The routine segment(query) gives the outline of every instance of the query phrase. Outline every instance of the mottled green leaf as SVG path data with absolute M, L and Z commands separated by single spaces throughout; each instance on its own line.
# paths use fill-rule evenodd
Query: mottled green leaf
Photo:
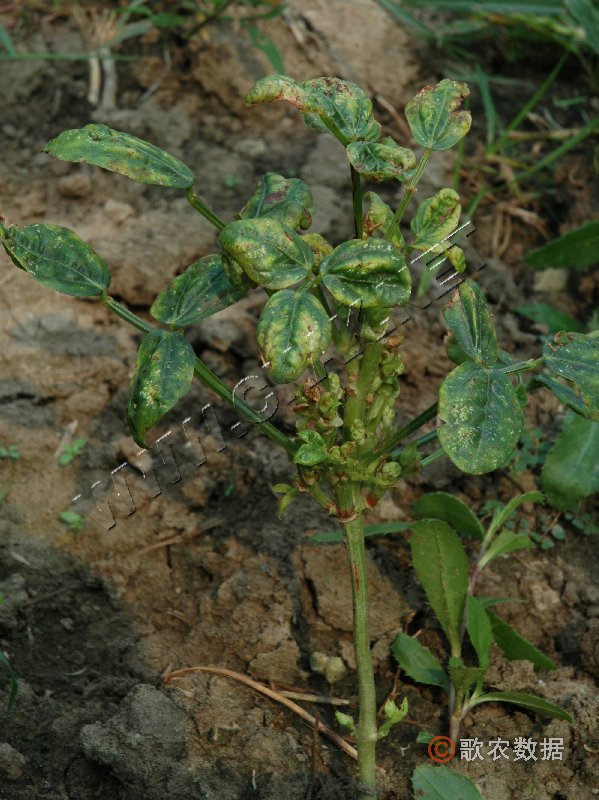
M 459 652 L 462 620 L 469 581 L 469 565 L 467 555 L 459 538 L 448 524 L 440 520 L 422 520 L 412 525 L 411 548 L 414 568 L 437 618 L 449 641 L 453 652 Z
M 544 350 L 545 364 L 550 371 L 574 383 L 580 393 L 592 416 L 599 413 L 599 337 L 570 332 L 560 332 L 545 344 Z
M 350 143 L 346 150 L 348 158 L 353 168 L 368 180 L 375 181 L 381 181 L 396 178 L 401 181 L 407 180 L 410 176 L 410 171 L 416 167 L 416 157 L 411 150 L 399 146 L 391 138 L 387 138 L 378 143 L 359 141 Z
M 238 215 L 242 219 L 265 217 L 276 219 L 292 228 L 308 229 L 312 223 L 313 204 L 312 195 L 309 188 L 305 182 L 296 178 L 288 179 L 274 173 L 267 173 L 260 178 L 254 194 Z
M 268 289 L 280 289 L 288 287 L 300 281 L 308 275 L 314 260 L 311 248 L 293 229 L 275 219 L 265 218 L 235 221 L 229 224 L 221 231 L 219 239 L 222 247 L 241 267 L 254 282 Z
M 412 784 L 414 792 L 414 797 L 418 800 L 483 800 L 482 796 L 473 782 L 467 777 L 442 766 L 418 765 L 414 771 L 412 778 Z
M 189 390 L 194 375 L 195 356 L 192 346 L 183 336 L 176 332 L 161 330 L 157 330 L 148 334 L 143 338 L 138 351 L 136 368 L 131 382 L 128 415 L 129 424 L 136 443 L 142 447 L 146 446 L 144 440 L 147 431 L 159 421 Z
M 569 386 L 545 374 L 536 374 L 533 378 L 533 383 L 541 384 L 550 390 L 567 408 L 584 417 L 599 422 L 599 410 L 594 413 L 583 401 L 580 396 L 573 391 Z
M 311 248 L 314 258 L 314 266 L 319 267 L 323 259 L 333 251 L 333 248 L 325 238 L 319 234 L 311 233 L 307 234 L 303 234 L 302 238 Z
M 273 294 L 265 306 L 257 326 L 257 338 L 259 347 L 266 361 L 270 363 L 270 371 L 274 380 L 280 383 L 287 383 L 299 378 L 307 366 L 320 356 L 329 343 L 332 333 L 332 327 L 328 314 L 318 299 L 307 291 L 284 290 Z
M 311 91 L 302 84 L 284 75 L 276 74 L 260 78 L 245 98 L 248 106 L 280 100 L 287 101 L 303 112 L 315 112 L 319 111 L 317 101 Z
M 494 641 L 491 624 L 487 612 L 481 603 L 473 596 L 469 595 L 466 602 L 467 624 L 467 628 L 468 634 L 477 655 L 480 667 L 485 670 L 489 667 L 490 659 L 490 651 Z
M 496 469 L 506 464 L 517 445 L 523 426 L 523 415 L 517 394 L 508 377 L 498 370 L 486 369 L 471 362 L 466 362 L 451 372 L 440 387 L 438 416 L 445 424 L 439 430 L 439 442 L 449 457 L 459 469 L 469 474 L 482 474 Z
M 232 288 L 243 296 L 251 289 L 256 287 L 256 283 L 251 280 L 234 258 L 233 258 L 223 249 L 221 253 L 223 270 Z
M 411 277 L 402 253 L 391 243 L 378 239 L 350 240 L 340 245 L 322 261 L 320 272 L 323 276 L 323 282 L 337 301 L 345 305 L 369 308 L 380 306 L 387 307 L 407 303 L 410 297 Z
M 491 319 L 485 297 L 478 284 L 472 281 L 466 280 L 460 284 L 458 291 L 454 294 L 451 301 L 444 309 L 443 316 L 462 350 L 474 361 L 479 364 L 492 365 L 497 361 L 498 351 L 495 328 Z
M 572 722 L 572 716 L 559 707 L 541 698 L 521 692 L 502 692 L 487 693 L 479 697 L 471 704 L 472 706 L 487 702 L 500 702 L 507 703 L 531 710 L 541 715 Z
M 36 281 L 59 292 L 73 296 L 98 296 L 110 286 L 111 277 L 108 268 L 103 259 L 73 232 L 66 228 L 55 225 L 32 224 L 20 228 L 14 224 L 6 228 L 0 225 L 0 239 L 6 251 L 15 265 L 29 273 Z
M 323 77 L 303 82 L 302 86 L 309 90 L 316 102 L 316 113 L 304 113 L 305 123 L 318 130 L 332 132 L 326 123 L 330 122 L 339 133 L 343 143 L 361 140 L 374 141 L 379 138 L 381 127 L 373 118 L 371 100 L 361 88 L 354 83 L 333 77 Z
M 114 130 L 103 124 L 91 124 L 79 129 L 66 130 L 46 145 L 44 151 L 57 158 L 66 161 L 88 163 L 123 175 L 141 183 L 184 189 L 190 188 L 194 182 L 194 176 L 190 169 L 181 161 L 153 145 L 127 133 Z
M 508 530 L 503 530 L 496 538 L 480 560 L 479 565 L 482 570 L 485 567 L 492 561 L 498 557 L 516 551 L 524 549 L 529 549 L 535 546 L 528 536 L 524 534 L 518 534 Z
M 380 134 L 380 125 L 372 118 L 372 103 L 366 94 L 356 84 L 333 77 L 323 77 L 299 83 L 283 75 L 272 75 L 259 80 L 247 96 L 246 101 L 248 105 L 276 100 L 286 100 L 298 108 L 303 114 L 306 124 L 318 130 L 334 133 L 344 144 L 359 140 L 376 140 Z
M 150 310 L 153 317 L 163 323 L 183 327 L 192 325 L 231 305 L 243 297 L 243 293 L 232 286 L 224 270 L 222 258 L 217 255 L 208 255 L 193 263 L 164 289 L 159 293 Z
M 418 249 L 422 249 L 423 245 L 430 245 L 444 240 L 454 231 L 458 224 L 461 212 L 461 208 L 459 196 L 453 189 L 445 188 L 432 197 L 425 199 L 420 205 L 411 221 L 411 230 L 417 238 Z M 417 247 L 416 243 L 412 246 Z
M 526 660 L 532 663 L 535 669 L 554 669 L 556 665 L 532 643 L 519 634 L 515 629 L 487 607 L 486 612 L 491 623 L 493 635 L 498 646 L 507 660 Z
M 582 499 L 599 491 L 599 423 L 591 421 L 570 412 L 565 418 L 560 434 L 547 454 L 541 474 L 541 482 L 550 503 L 560 509 L 567 510 L 575 508 Z
M 422 495 L 412 508 L 412 514 L 418 519 L 440 519 L 446 522 L 456 531 L 481 541 L 484 537 L 485 531 L 479 520 L 466 504 L 454 495 L 443 492 L 433 492 Z
M 373 237 L 386 239 L 387 231 L 392 221 L 394 214 L 391 208 L 374 192 L 369 192 L 364 195 L 364 200 L 369 203 L 369 208 L 363 219 L 363 227 L 365 239 Z M 391 238 L 390 242 L 401 250 L 405 247 L 405 243 L 399 227 L 397 225 Z
M 459 111 L 462 100 L 470 94 L 467 83 L 445 79 L 435 86 L 426 86 L 406 105 L 405 112 L 413 137 L 421 146 L 435 150 L 442 150 L 451 147 L 468 133 L 471 123 L 471 115 L 469 111 Z
M 304 466 L 313 466 L 325 460 L 327 456 L 326 444 L 324 439 L 318 432 L 310 430 L 303 430 L 298 433 L 298 438 L 303 442 L 296 452 L 293 459 L 295 463 Z
M 429 649 L 425 647 L 416 639 L 404 633 L 399 633 L 392 643 L 391 648 L 394 656 L 403 672 L 415 681 L 424 684 L 438 686 L 448 691 L 449 687 L 448 679 L 438 659 Z

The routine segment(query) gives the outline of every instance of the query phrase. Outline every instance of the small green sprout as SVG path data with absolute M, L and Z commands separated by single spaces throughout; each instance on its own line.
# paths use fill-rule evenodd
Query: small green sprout
M 59 455 L 58 462 L 60 466 L 65 466 L 71 463 L 76 458 L 79 456 L 87 444 L 87 440 L 83 438 L 76 438 L 70 443 L 63 446 Z

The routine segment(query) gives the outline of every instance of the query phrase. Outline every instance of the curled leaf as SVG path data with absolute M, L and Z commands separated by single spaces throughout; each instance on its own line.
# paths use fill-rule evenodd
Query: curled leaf
M 386 307 L 403 304 L 409 301 L 411 286 L 411 276 L 401 251 L 389 242 L 375 238 L 364 240 L 351 240 L 340 245 L 322 261 L 320 272 L 323 276 L 323 282 L 337 301 L 345 305 L 366 308 L 381 306 Z
M 346 150 L 348 158 L 355 170 L 364 176 L 367 180 L 380 181 L 396 178 L 401 181 L 407 180 L 410 176 L 410 171 L 416 167 L 416 158 L 413 152 L 396 144 L 392 139 L 388 138 L 378 143 L 372 142 L 358 141 L 350 143 Z
M 255 193 L 239 213 L 241 219 L 264 217 L 276 219 L 292 228 L 308 229 L 312 223 L 313 203 L 312 196 L 309 188 L 305 182 L 296 178 L 288 179 L 274 173 L 266 173 L 259 180 Z
M 268 289 L 280 289 L 288 287 L 298 282 L 307 276 L 313 264 L 313 256 L 311 248 L 293 229 L 277 220 L 268 218 L 235 221 L 226 226 L 220 233 L 220 243 L 227 254 L 239 264 L 252 281 Z
M 83 297 L 98 296 L 110 286 L 111 277 L 106 263 L 93 249 L 71 230 L 55 225 L 32 224 L 20 228 L 14 224 L 6 228 L 0 225 L 0 239 L 7 253 L 15 265 L 29 273 L 36 281 L 50 288 L 67 295 Z
M 459 195 L 453 189 L 445 188 L 432 197 L 425 199 L 418 208 L 411 222 L 411 230 L 422 245 L 430 245 L 447 238 L 458 226 L 461 210 Z
M 146 446 L 144 440 L 147 431 L 157 423 L 189 390 L 193 378 L 195 362 L 195 354 L 191 345 L 183 336 L 176 332 L 161 330 L 156 330 L 144 336 L 138 351 L 136 368 L 131 382 L 129 403 L 127 413 L 130 427 L 136 443 L 142 447 Z
M 130 134 L 114 130 L 103 124 L 91 124 L 79 129 L 71 129 L 63 132 L 45 146 L 44 152 L 64 161 L 88 163 L 123 175 L 141 183 L 184 189 L 190 188 L 194 182 L 194 175 L 183 162 L 159 148 Z
M 270 363 L 270 370 L 274 380 L 281 383 L 287 383 L 299 378 L 307 366 L 324 352 L 330 340 L 332 333 L 331 321 L 325 309 L 315 296 L 305 291 L 282 290 L 273 294 L 265 306 L 257 326 L 257 338 L 259 347 L 266 361 Z
M 153 317 L 163 323 L 183 327 L 193 325 L 233 304 L 242 297 L 244 293 L 234 288 L 230 282 L 224 269 L 222 258 L 217 255 L 208 255 L 193 263 L 180 275 L 159 293 L 150 310 Z
M 332 77 L 323 77 L 299 83 L 284 75 L 272 75 L 259 80 L 247 96 L 246 103 L 250 105 L 278 100 L 285 100 L 301 110 L 307 125 L 321 131 L 333 133 L 345 145 L 352 141 L 363 140 L 372 141 L 378 139 L 380 132 L 380 126 L 372 117 L 372 102 L 359 86 L 351 82 Z
M 462 100 L 469 95 L 469 88 L 465 82 L 444 79 L 435 86 L 426 86 L 406 105 L 405 112 L 414 139 L 423 147 L 434 150 L 443 150 L 451 147 L 467 134 L 471 125 L 471 115 L 469 111 L 459 111 Z

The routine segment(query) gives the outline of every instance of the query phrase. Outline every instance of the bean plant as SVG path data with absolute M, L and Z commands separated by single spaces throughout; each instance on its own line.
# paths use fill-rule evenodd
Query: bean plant
M 438 402 L 399 428 L 395 422 L 403 363 L 400 348 L 405 335 L 394 321 L 394 309 L 410 303 L 415 252 L 430 260 L 446 257 L 458 274 L 466 269 L 465 253 L 449 239 L 459 224 L 461 208 L 458 193 L 445 187 L 420 202 L 411 217 L 409 238 L 401 224 L 433 153 L 455 146 L 470 129 L 471 115 L 460 106 L 469 92 L 466 83 L 448 80 L 424 88 L 406 105 L 405 112 L 417 152 L 382 136 L 368 96 L 353 83 L 330 76 L 299 82 L 279 74 L 261 79 L 246 97 L 249 106 L 283 99 L 297 108 L 308 127 L 334 136 L 347 153 L 353 203 L 354 237 L 334 245 L 309 230 L 313 212 L 311 192 L 303 181 L 268 172 L 232 221 L 224 221 L 194 190 L 195 176 L 184 163 L 149 143 L 98 123 L 62 133 L 44 148 L 59 159 L 96 165 L 143 183 L 181 189 L 192 206 L 218 230 L 219 250 L 193 263 L 158 295 L 149 312 L 158 325 L 140 318 L 108 294 L 112 275 L 103 259 L 70 230 L 52 224 L 0 225 L 0 238 L 13 263 L 41 283 L 67 295 L 98 298 L 104 306 L 143 333 L 130 388 L 128 419 L 135 442 L 145 447 L 147 433 L 189 391 L 194 375 L 283 449 L 298 469 L 294 483 L 276 485 L 283 511 L 299 493 L 305 493 L 337 520 L 344 532 L 353 603 L 353 636 L 359 694 L 359 712 L 353 726 L 357 743 L 359 800 L 376 797 L 375 747 L 406 710 L 387 702 L 382 727 L 377 726 L 377 697 L 370 645 L 368 595 L 364 528 L 366 516 L 401 478 L 445 455 L 463 472 L 482 475 L 505 465 L 520 437 L 527 384 L 522 375 L 545 368 L 551 377 L 546 385 L 578 415 L 599 416 L 599 340 L 577 333 L 557 333 L 537 358 L 518 363 L 498 347 L 495 329 L 481 288 L 471 280 L 464 280 L 443 314 L 452 334 L 448 347 L 459 363 L 440 386 Z M 266 300 L 257 325 L 257 345 L 275 383 L 300 382 L 295 394 L 296 434 L 291 436 L 236 395 L 195 353 L 185 333 L 189 327 L 231 305 L 259 286 Z M 375 193 L 363 194 L 363 181 L 397 181 L 404 189 L 394 210 Z M 441 562 L 439 572 L 431 575 L 441 600 L 453 585 Z M 437 429 L 406 446 L 406 439 L 436 417 Z M 325 351 L 337 357 L 338 369 L 326 369 L 321 359 Z M 435 440 L 439 447 L 423 458 L 421 445 Z M 460 656 L 452 639 L 452 655 Z M 444 531 L 429 544 L 443 540 Z

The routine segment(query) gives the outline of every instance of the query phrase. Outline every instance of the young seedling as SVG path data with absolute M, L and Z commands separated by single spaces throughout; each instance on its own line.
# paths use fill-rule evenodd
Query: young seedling
M 66 444 L 63 446 L 59 455 L 58 462 L 60 466 L 66 466 L 71 463 L 76 458 L 80 455 L 87 444 L 87 440 L 82 438 L 76 438 L 70 443 Z
M 539 714 L 571 721 L 571 716 L 558 707 L 536 696 L 520 692 L 484 691 L 485 675 L 490 665 L 490 654 L 494 641 L 509 660 L 527 659 L 538 669 L 553 669 L 556 665 L 490 609 L 498 600 L 476 597 L 475 590 L 481 572 L 494 560 L 515 551 L 534 547 L 534 543 L 526 534 L 516 533 L 506 527 L 506 523 L 520 505 L 529 502 L 542 502 L 544 498 L 540 492 L 528 492 L 515 497 L 508 503 L 497 508 L 486 530 L 465 503 L 450 494 L 436 492 L 422 497 L 414 506 L 413 513 L 420 520 L 412 525 L 411 549 L 414 567 L 429 602 L 449 642 L 450 654 L 446 671 L 436 656 L 416 639 L 404 633 L 399 633 L 392 645 L 392 650 L 401 668 L 416 682 L 442 687 L 449 696 L 450 737 L 456 743 L 458 739 L 461 721 L 476 706 L 485 702 L 504 702 L 532 710 Z M 458 534 L 479 542 L 474 568 L 470 570 L 467 552 Z M 477 666 L 467 666 L 462 655 L 466 631 L 477 657 Z
M 151 144 L 100 124 L 64 132 L 46 146 L 46 152 L 63 160 L 95 164 L 143 183 L 182 189 L 192 206 L 219 231 L 220 250 L 193 263 L 158 295 L 150 310 L 159 327 L 136 316 L 107 293 L 112 276 L 104 260 L 70 230 L 53 225 L 0 226 L 0 238 L 13 263 L 39 282 L 67 295 L 98 298 L 104 306 L 144 333 L 130 389 L 128 420 L 136 442 L 144 447 L 147 433 L 189 390 L 194 375 L 283 449 L 298 468 L 294 485 L 278 485 L 282 511 L 300 493 L 306 493 L 340 523 L 344 533 L 353 598 L 353 634 L 359 694 L 359 711 L 354 727 L 357 745 L 360 800 L 376 797 L 375 743 L 402 714 L 391 708 L 381 730 L 377 725 L 377 696 L 370 649 L 367 570 L 364 537 L 365 517 L 402 475 L 411 473 L 444 454 L 466 473 L 482 474 L 505 465 L 517 444 L 523 424 L 523 383 L 516 389 L 510 376 L 545 366 L 555 377 L 549 385 L 582 415 L 599 415 L 599 342 L 581 334 L 558 334 L 545 348 L 543 356 L 518 364 L 498 349 L 495 332 L 483 294 L 474 282 L 464 281 L 445 313 L 455 338 L 450 349 L 464 361 L 442 383 L 438 401 L 399 430 L 395 423 L 395 408 L 404 366 L 399 350 L 404 337 L 393 320 L 393 308 L 409 304 L 412 288 L 410 253 L 445 254 L 458 271 L 466 268 L 463 252 L 448 240 L 460 221 L 460 201 L 455 191 L 445 188 L 420 203 L 411 219 L 411 241 L 406 241 L 400 225 L 433 152 L 453 147 L 468 131 L 472 119 L 459 107 L 469 88 L 463 83 L 447 80 L 421 90 L 404 109 L 419 154 L 382 135 L 368 97 L 357 85 L 337 78 L 320 78 L 299 83 L 277 74 L 260 80 L 247 96 L 250 105 L 284 99 L 294 105 L 310 128 L 333 135 L 347 152 L 352 191 L 355 237 L 334 247 L 319 235 L 304 233 L 311 225 L 312 197 L 306 183 L 268 172 L 232 222 L 223 221 L 194 191 L 194 175 L 187 165 Z M 314 372 L 296 391 L 297 436 L 291 437 L 240 398 L 196 356 L 184 330 L 239 300 L 254 287 L 263 287 L 267 300 L 257 326 L 258 347 L 274 381 L 287 384 L 301 379 L 308 367 Z M 405 189 L 395 211 L 371 191 L 364 214 L 362 179 L 398 181 Z M 405 448 L 405 439 L 438 415 L 439 431 Z M 326 370 L 319 357 L 330 347 L 336 350 L 339 371 Z M 441 448 L 422 459 L 420 446 L 437 438 Z M 454 608 L 450 631 L 455 640 L 458 615 Z

